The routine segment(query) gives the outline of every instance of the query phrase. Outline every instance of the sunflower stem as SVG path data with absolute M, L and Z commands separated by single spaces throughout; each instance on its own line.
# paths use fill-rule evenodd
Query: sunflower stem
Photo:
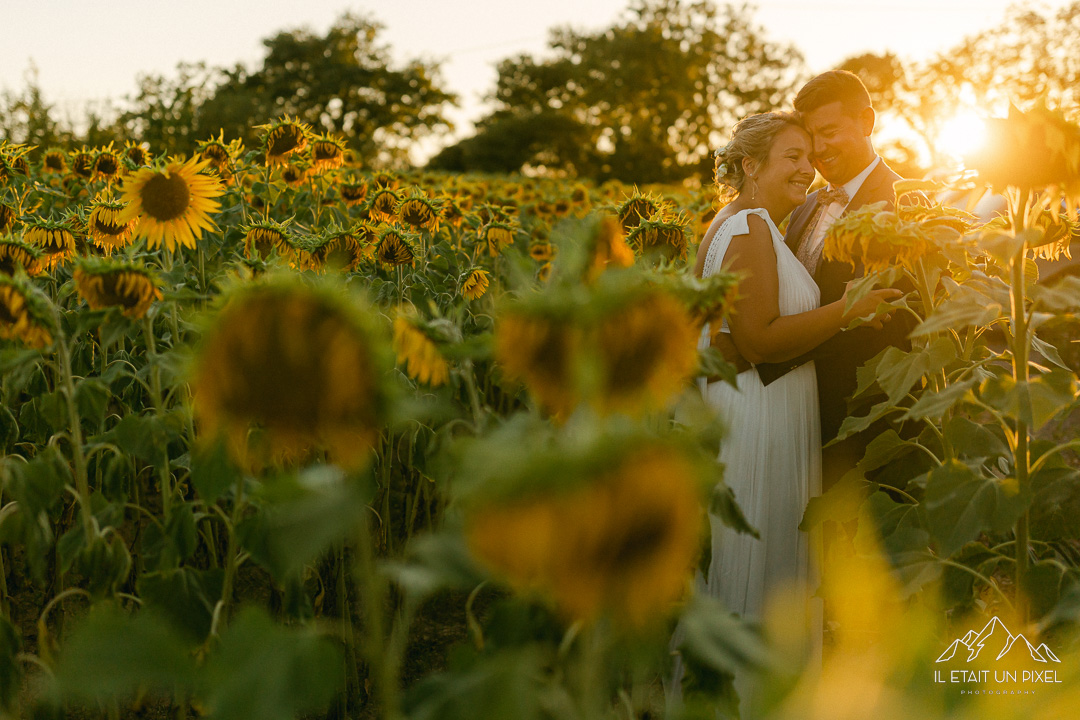
M 153 325 L 149 312 L 144 319 L 144 332 L 147 343 L 147 354 L 150 365 L 151 387 L 151 397 L 156 417 L 160 421 L 163 416 L 163 405 L 161 388 L 160 371 L 157 360 L 157 353 Z M 167 448 L 160 448 L 164 461 L 155 463 L 160 477 L 163 516 L 167 523 L 171 516 L 172 492 L 168 453 Z
M 91 510 L 86 458 L 84 453 L 81 420 L 76 403 L 75 388 L 71 366 L 70 348 L 66 334 L 63 328 L 58 309 L 54 304 L 53 309 L 56 322 L 60 381 L 65 395 L 71 434 L 71 439 L 75 476 L 76 490 L 78 495 L 85 538 L 88 543 L 92 536 L 94 523 Z
M 1025 275 L 1026 249 L 1022 244 L 1013 258 L 1011 270 L 1011 338 L 1014 382 L 1023 389 L 1021 398 L 1027 398 L 1027 384 L 1029 380 L 1029 360 L 1025 306 L 1026 279 Z M 1030 620 L 1030 606 L 1022 586 L 1027 574 L 1029 547 L 1029 515 L 1026 509 L 1015 523 L 1015 567 L 1016 607 L 1020 621 L 1025 624 Z M 1019 492 L 1022 498 L 1028 492 L 1030 483 L 1029 430 L 1022 405 L 1016 419 L 1016 440 L 1014 454 L 1014 465 Z M 1015 208 L 1010 208 L 1014 235 L 1019 235 L 1024 229 L 1025 214 L 1030 203 L 1029 190 L 1021 190 Z

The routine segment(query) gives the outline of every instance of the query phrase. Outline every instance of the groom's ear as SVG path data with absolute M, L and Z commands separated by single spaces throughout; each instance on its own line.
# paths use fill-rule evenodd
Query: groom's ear
M 874 129 L 876 121 L 876 114 L 871 106 L 866 106 L 859 111 L 858 120 L 865 136 L 869 137 L 872 133 Z

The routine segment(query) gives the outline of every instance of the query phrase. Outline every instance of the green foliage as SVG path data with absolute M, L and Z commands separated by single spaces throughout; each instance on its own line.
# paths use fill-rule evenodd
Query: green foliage
M 715 131 L 746 115 L 780 106 L 799 79 L 799 54 L 792 48 L 764 41 L 744 7 L 678 0 L 640 0 L 613 26 L 593 33 L 562 29 L 553 31 L 549 43 L 553 57 L 542 59 L 524 55 L 502 61 L 493 97 L 498 109 L 478 123 L 478 134 L 446 150 L 432 160 L 431 167 L 451 170 L 506 171 L 532 166 L 603 181 L 612 178 L 641 183 L 677 181 L 690 175 L 712 176 L 711 150 L 723 141 Z

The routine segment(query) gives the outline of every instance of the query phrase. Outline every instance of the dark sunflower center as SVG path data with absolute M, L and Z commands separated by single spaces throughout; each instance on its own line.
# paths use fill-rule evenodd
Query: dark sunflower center
M 666 339 L 660 327 L 654 327 L 647 330 L 629 344 L 613 352 L 605 352 L 608 371 L 607 385 L 609 390 L 616 393 L 631 392 L 641 387 L 656 371 L 657 365 L 661 360 Z
M 6 232 L 14 223 L 15 217 L 15 213 L 13 209 L 6 205 L 0 205 L 0 232 Z
M 127 224 L 113 223 L 101 216 L 96 216 L 91 218 L 92 228 L 97 232 L 101 234 L 114 236 L 122 234 L 127 228 Z
M 389 213 L 393 212 L 394 198 L 391 194 L 387 193 L 375 198 L 373 205 L 375 210 L 382 213 Z
M 13 256 L 4 256 L 0 258 L 0 273 L 10 276 L 14 275 L 17 269 L 18 264 Z
M 178 175 L 168 175 L 159 173 L 152 176 L 145 184 L 140 194 L 143 208 L 147 215 L 160 222 L 166 222 L 181 217 L 189 207 L 190 201 L 190 191 L 187 183 L 184 178 Z
M 17 321 L 17 318 L 9 304 L 9 297 L 8 293 L 2 293 L 0 296 L 0 324 L 8 325 L 13 324 Z
M 661 551 L 671 529 L 670 519 L 656 509 L 651 509 L 642 516 L 634 519 L 633 523 L 623 532 L 612 537 L 598 548 L 594 560 L 598 567 L 609 568 L 617 572 L 624 571 Z
M 429 208 L 421 203 L 417 202 L 406 205 L 402 210 L 402 220 L 406 223 L 412 226 L 417 227 L 425 225 L 433 219 L 433 213 Z
M 45 157 L 45 167 L 52 170 L 62 171 L 64 168 L 64 161 L 63 157 L 55 154 L 50 154 Z
M 331 143 L 316 143 L 313 148 L 313 155 L 316 160 L 335 160 L 343 155 L 341 149 L 337 146 Z
M 72 168 L 74 173 L 79 176 L 85 178 L 91 176 L 93 169 L 93 158 L 88 154 L 80 154 L 74 159 Z
M 359 200 L 363 198 L 365 189 L 362 185 L 343 185 L 341 188 L 341 194 L 344 199 L 351 201 Z
M 226 149 L 219 144 L 213 144 L 205 147 L 201 150 L 201 154 L 204 158 L 209 159 L 217 163 L 222 163 L 228 160 L 228 153 Z
M 126 156 L 132 163 L 138 166 L 145 165 L 146 163 L 146 153 L 140 148 L 134 147 L 128 149 Z

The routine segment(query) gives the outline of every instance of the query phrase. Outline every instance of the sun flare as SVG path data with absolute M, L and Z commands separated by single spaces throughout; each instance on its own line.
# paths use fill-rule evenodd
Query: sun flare
M 954 115 L 943 124 L 938 139 L 939 149 L 943 152 L 958 158 L 962 157 L 978 149 L 985 140 L 986 134 L 985 122 L 979 115 L 972 111 L 961 111 Z

